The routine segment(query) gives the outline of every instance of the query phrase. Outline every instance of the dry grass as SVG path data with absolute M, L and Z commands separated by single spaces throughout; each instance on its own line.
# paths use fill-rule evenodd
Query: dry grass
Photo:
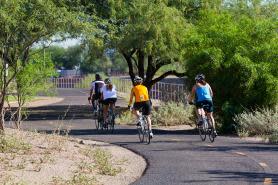
M 101 175 L 105 175 L 114 176 L 121 172 L 121 168 L 114 168 L 110 160 L 112 156 L 111 155 L 110 153 L 104 150 L 100 149 L 96 149 L 93 154 L 94 160 L 95 158 L 96 165 Z

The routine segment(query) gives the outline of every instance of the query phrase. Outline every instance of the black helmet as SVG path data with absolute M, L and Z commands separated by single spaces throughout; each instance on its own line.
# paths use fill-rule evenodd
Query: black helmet
M 134 81 L 134 83 L 142 83 L 143 81 L 143 79 L 141 77 L 137 76 L 135 76 Z
M 99 74 L 95 74 L 95 79 L 97 80 L 101 80 L 101 76 Z
M 205 80 L 205 75 L 203 74 L 200 74 L 196 75 L 195 79 L 196 81 L 200 81 Z
M 106 83 L 104 84 L 111 84 L 112 83 L 110 79 L 108 78 L 106 78 L 104 82 Z

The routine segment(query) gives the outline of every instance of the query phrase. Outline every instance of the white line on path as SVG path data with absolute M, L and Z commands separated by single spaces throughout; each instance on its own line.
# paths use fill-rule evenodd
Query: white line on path
M 247 156 L 247 154 L 240 152 L 233 152 L 236 154 L 243 156 Z

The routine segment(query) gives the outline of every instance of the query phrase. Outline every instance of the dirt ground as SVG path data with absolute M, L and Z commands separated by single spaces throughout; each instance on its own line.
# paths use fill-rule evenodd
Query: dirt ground
M 42 134 L 34 132 L 28 132 L 11 129 L 5 129 L 5 136 L 0 136 L 0 184 L 22 184 L 35 185 L 50 184 L 57 185 L 72 184 L 83 185 L 96 184 L 111 185 L 109 184 L 119 185 L 130 184 L 139 178 L 143 173 L 147 165 L 145 160 L 140 156 L 124 148 L 105 143 L 93 141 L 76 139 L 66 136 L 59 136 L 58 133 L 48 134 Z M 25 106 L 32 107 L 43 106 L 59 102 L 63 100 L 62 98 L 50 97 L 41 97 L 29 103 Z

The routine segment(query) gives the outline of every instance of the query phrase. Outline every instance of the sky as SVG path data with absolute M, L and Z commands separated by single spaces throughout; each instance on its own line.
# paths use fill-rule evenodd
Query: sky
M 48 46 L 58 46 L 66 48 L 79 44 L 80 44 L 80 37 L 79 39 L 77 38 L 70 38 L 68 39 L 67 39 L 61 42 L 54 42 L 50 44 L 50 42 L 44 41 L 46 42 L 45 45 Z M 37 47 L 41 47 L 43 44 L 42 40 L 41 42 L 36 43 L 32 46 L 36 48 Z
M 80 43 L 80 39 L 68 39 L 62 42 L 53 43 L 52 45 L 55 45 L 66 48 L 72 46 L 76 45 Z

